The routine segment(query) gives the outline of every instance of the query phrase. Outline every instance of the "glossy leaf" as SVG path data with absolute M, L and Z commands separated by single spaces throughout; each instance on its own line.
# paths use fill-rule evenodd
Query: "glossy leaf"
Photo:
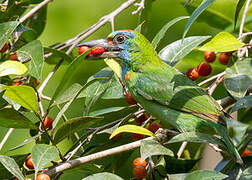
M 252 74 L 251 67 L 252 67 L 251 63 L 252 59 L 250 58 L 245 58 L 245 59 L 237 61 L 230 67 L 228 68 L 226 68 L 226 73 L 224 77 L 224 83 L 227 90 L 234 98 L 238 99 L 244 97 L 246 93 L 248 88 L 250 85 L 252 81 Z
M 236 8 L 234 20 L 234 29 L 235 29 L 238 17 L 239 17 L 240 10 L 241 10 L 246 1 L 247 0 L 239 0 L 236 6 Z
M 226 175 L 216 171 L 204 170 L 197 170 L 199 171 L 195 171 L 191 173 L 186 176 L 185 180 L 193 180 L 191 179 L 196 180 L 222 180 L 227 177 L 229 176 Z
M 25 129 L 37 129 L 37 127 L 28 119 L 25 116 L 11 108 L 5 108 L 0 110 L 0 126 L 8 128 Z
M 57 148 L 51 145 L 41 144 L 37 144 L 33 146 L 31 155 L 32 157 L 32 163 L 33 161 L 35 171 L 38 172 L 40 170 L 51 161 L 58 157 L 58 153 Z
M 65 72 L 60 82 L 60 83 L 57 88 L 50 102 L 50 105 L 60 96 L 62 95 L 64 91 L 74 83 L 72 80 L 73 80 L 75 73 L 74 73 L 82 63 L 84 58 L 89 52 L 90 51 L 86 51 L 86 52 L 82 54 L 76 58 L 74 59 Z
M 111 134 L 110 139 L 117 135 L 118 134 L 123 132 L 127 132 L 141 134 L 149 136 L 151 136 L 157 139 L 157 137 L 150 131 L 145 128 L 139 126 L 133 125 L 125 125 L 121 126 L 118 128 Z
M 174 143 L 187 141 L 188 142 L 205 143 L 210 143 L 217 144 L 223 147 L 225 147 L 225 145 L 223 141 L 216 137 L 212 135 L 206 134 L 195 132 L 184 132 L 186 133 L 182 133 L 175 136 L 170 140 L 169 139 L 168 143 Z
M 44 62 L 44 54 L 42 45 L 40 41 L 39 40 L 35 40 L 31 42 L 22 47 L 17 51 L 18 55 L 18 57 L 21 62 L 25 60 L 30 59 L 29 70 L 29 74 L 36 78 L 36 79 L 41 80 L 42 71 Z
M 210 37 L 211 36 L 193 36 L 191 37 L 186 38 L 183 40 L 179 40 L 174 42 L 170 44 L 165 47 L 158 53 L 160 58 L 165 62 L 170 65 L 173 66 L 180 60 L 188 54 L 199 45 Z
M 146 158 L 156 155 L 165 155 L 174 156 L 173 152 L 169 149 L 163 146 L 158 142 L 155 140 L 144 140 L 142 141 L 141 142 L 140 151 L 141 155 L 141 159 L 145 160 Z
M 16 28 L 19 24 L 19 22 L 17 21 L 8 21 L 10 22 L 5 22 L 0 24 L 0 49 L 2 49 L 2 48 L 7 41 L 9 37 L 10 37 L 12 33 Z
M 24 107 L 25 108 L 30 110 L 34 112 L 37 112 L 38 106 L 38 99 L 35 91 L 32 87 L 24 85 L 20 85 L 18 86 L 5 86 L 4 89 L 6 90 L 4 94 L 4 95 L 18 104 Z
M 202 2 L 197 9 L 195 9 L 193 13 L 191 15 L 189 20 L 188 21 L 188 22 L 185 27 L 183 35 L 183 40 L 191 26 L 200 14 L 214 2 L 216 0 L 203 0 Z
M 246 96 L 240 99 L 238 99 L 238 100 L 232 108 L 232 112 L 234 112 L 242 108 L 245 108 L 252 107 L 252 96 L 250 95 L 251 96 Z
M 9 61 L 6 61 L 0 64 L 0 77 L 3 76 L 14 74 L 15 75 L 21 75 L 27 72 L 27 69 L 25 65 L 19 62 L 15 61 L 7 60 Z
M 69 120 L 60 125 L 60 126 L 57 131 L 54 138 L 55 143 L 59 143 L 60 141 L 69 136 L 80 130 L 85 129 L 89 126 L 96 122 L 104 118 L 94 117 L 78 117 Z
M 0 161 L 6 169 L 10 172 L 16 177 L 20 179 L 25 180 L 25 177 L 24 176 L 19 168 L 18 164 L 17 164 L 13 158 L 3 155 L 0 155 Z
M 93 174 L 87 177 L 82 179 L 83 180 L 123 180 L 122 178 L 114 174 L 106 172 L 102 172 L 102 173 Z
M 162 27 L 160 31 L 156 34 L 151 43 L 154 49 L 156 49 L 160 41 L 162 40 L 166 33 L 169 28 L 173 25 L 181 20 L 186 19 L 190 18 L 188 17 L 190 16 L 183 16 L 175 18 L 174 19 L 170 21 Z
M 227 32 L 221 32 L 215 36 L 211 41 L 202 46 L 199 50 L 204 51 L 212 51 L 223 52 L 227 52 L 237 50 L 243 46 L 245 45 L 245 44 L 241 42 L 236 38 L 234 36 Z

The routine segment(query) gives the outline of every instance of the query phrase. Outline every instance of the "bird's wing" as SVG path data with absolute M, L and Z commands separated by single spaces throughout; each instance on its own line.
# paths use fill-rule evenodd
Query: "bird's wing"
M 129 88 L 135 91 L 139 95 L 146 99 L 151 101 L 155 101 L 170 108 L 175 109 L 181 111 L 188 112 L 200 117 L 213 121 L 219 121 L 219 117 L 222 113 L 221 108 L 218 103 L 201 88 L 196 85 L 184 75 L 176 70 L 175 68 L 170 67 L 158 67 L 154 66 L 148 69 L 141 72 L 136 72 L 132 78 L 132 82 L 129 84 Z

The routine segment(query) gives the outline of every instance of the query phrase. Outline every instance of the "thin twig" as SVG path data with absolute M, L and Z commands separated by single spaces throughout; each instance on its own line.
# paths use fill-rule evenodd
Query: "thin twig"
M 247 14 L 247 13 L 249 6 L 251 0 L 247 0 L 243 13 L 240 26 L 239 31 L 239 37 L 241 37 L 243 33 L 243 29 L 244 27 L 245 21 Z
M 208 87 L 208 94 L 211 95 L 212 95 L 215 90 L 220 83 L 224 80 L 224 75 L 220 76 L 219 76 L 214 83 L 210 84 L 212 85 Z
M 45 0 L 39 4 L 32 9 L 26 14 L 21 18 L 20 19 L 19 21 L 22 23 L 26 20 L 32 16 L 41 8 L 46 5 L 53 0 Z
M 223 72 L 222 72 L 218 74 L 216 74 L 216 75 L 209 78 L 199 83 L 198 86 L 202 86 L 202 85 L 207 83 L 215 79 L 216 79 L 221 76 L 225 75 L 225 71 Z
M 137 141 L 124 145 L 109 149 L 99 152 L 89 155 L 72 160 L 66 162 L 58 166 L 54 167 L 53 168 L 43 172 L 49 175 L 50 176 L 57 173 L 61 172 L 65 170 L 70 169 L 82 164 L 99 159 L 113 155 L 121 153 L 127 151 L 135 149 L 139 147 L 140 147 L 141 143 L 142 140 L 138 140 L 140 141 Z M 145 140 L 149 139 L 149 140 L 154 138 L 151 137 L 150 137 L 143 139 Z
M 137 13 L 143 9 L 144 9 L 145 0 L 141 0 L 141 1 L 142 2 L 133 4 L 138 7 L 137 10 L 133 11 L 132 14 L 133 15 L 137 14 Z
M 14 130 L 14 128 L 10 128 L 6 134 L 5 135 L 3 139 L 0 144 L 0 152 L 1 150 L 2 149 L 4 145 L 7 141 L 9 137 L 12 133 Z
M 177 154 L 177 158 L 180 158 L 183 152 L 186 147 L 188 142 L 184 141 L 180 147 L 178 153 Z

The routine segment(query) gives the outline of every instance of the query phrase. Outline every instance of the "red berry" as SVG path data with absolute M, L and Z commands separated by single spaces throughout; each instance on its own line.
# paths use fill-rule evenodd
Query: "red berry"
M 90 49 L 90 48 L 86 46 L 83 46 L 79 47 L 78 51 L 79 55 L 85 52 Z M 90 55 L 92 53 L 90 52 L 86 55 Z
M 13 53 L 15 54 L 11 54 L 10 59 L 11 60 L 18 61 L 18 58 L 17 53 Z
M 36 84 L 39 85 L 40 84 L 39 80 L 36 80 Z
M 190 68 L 187 72 L 186 74 L 188 78 L 192 80 L 193 81 L 197 80 L 199 76 L 199 74 L 197 70 L 198 69 L 192 68 Z
M 135 100 L 130 92 L 127 92 L 125 96 L 126 102 L 131 105 L 137 104 L 136 100 Z
M 216 57 L 216 56 L 215 52 L 207 51 L 204 53 L 204 57 L 206 61 L 206 62 L 210 63 L 215 61 Z
M 130 79 L 132 76 L 132 74 L 130 73 L 126 75 L 125 76 L 125 81 L 131 80 Z
M 137 134 L 135 133 L 131 135 L 132 139 L 137 140 L 143 139 L 144 137 L 144 135 L 142 134 Z
M 207 62 L 203 62 L 199 64 L 197 68 L 198 74 L 201 76 L 207 76 L 211 74 L 212 69 L 210 65 L 211 64 L 205 63 Z
M 145 112 L 141 115 L 141 116 L 136 119 L 135 118 L 136 123 L 140 124 L 148 119 L 148 118 Z
M 8 43 L 5 43 L 1 50 L 0 49 L 0 53 L 2 53 L 6 51 L 8 47 Z
M 221 53 L 219 56 L 219 60 L 220 64 L 227 65 L 229 64 L 230 55 L 227 54 L 229 53 Z
M 91 54 L 95 55 L 99 55 L 104 53 L 105 51 L 105 49 L 101 47 L 96 47 L 91 50 Z
M 34 166 L 32 161 L 32 157 L 30 156 L 28 156 L 25 161 L 25 163 L 26 167 L 30 169 L 34 169 Z
M 52 129 L 53 119 L 49 117 L 46 117 L 44 121 L 44 125 L 47 129 L 51 130 L 49 129 Z
M 241 155 L 243 157 L 250 155 L 251 153 L 249 150 L 245 149 Z
M 153 133 L 155 133 L 160 127 L 161 129 L 161 125 L 158 123 L 150 123 L 148 127 L 148 130 L 152 132 Z
M 142 162 L 141 157 L 136 158 L 133 162 L 133 167 L 135 167 L 139 165 L 139 166 L 143 166 L 146 167 L 146 162 L 144 159 Z
M 50 180 L 50 176 L 44 173 L 42 173 L 38 175 L 36 179 L 37 180 Z
M 146 170 L 144 166 L 139 166 L 139 165 L 135 167 L 134 166 L 133 173 L 135 178 L 140 178 L 138 179 L 143 178 L 146 176 Z
M 12 85 L 14 86 L 18 86 L 24 83 L 22 82 L 24 81 L 16 80 L 18 81 L 14 81 Z

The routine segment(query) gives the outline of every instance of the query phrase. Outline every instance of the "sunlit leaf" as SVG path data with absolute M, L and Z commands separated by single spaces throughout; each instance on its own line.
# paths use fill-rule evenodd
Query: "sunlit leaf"
M 14 61 L 8 60 L 10 61 L 6 61 L 0 64 L 0 77 L 3 76 L 14 74 L 17 75 L 21 75 L 27 72 L 27 69 L 25 65 L 19 62 L 15 61 Z
M 222 180 L 227 177 L 229 176 L 226 175 L 216 171 L 204 170 L 197 170 L 199 171 L 195 171 L 191 173 L 186 176 L 185 180 L 193 180 L 191 179 L 196 180 Z
M 114 174 L 106 172 L 102 172 L 102 173 L 93 174 L 87 177 L 82 179 L 83 180 L 123 180 L 122 178 Z
M 154 138 L 158 138 L 153 133 L 145 128 L 139 126 L 133 125 L 123 125 L 125 126 L 121 126 L 118 128 L 111 134 L 110 139 L 117 135 L 118 134 L 123 132 L 127 132 L 141 134 L 154 137 Z
M 7 41 L 9 37 L 10 37 L 12 33 L 16 28 L 19 24 L 19 22 L 17 21 L 8 21 L 10 22 L 5 22 L 0 24 L 0 49 L 2 49 L 2 48 Z
M 211 41 L 202 46 L 199 50 L 204 51 L 212 51 L 223 52 L 227 52 L 237 50 L 243 46 L 244 46 L 244 43 L 240 42 L 239 40 L 229 33 L 227 32 L 221 32 L 215 36 Z
M 156 49 L 156 48 L 161 40 L 162 40 L 166 33 L 169 28 L 173 25 L 181 20 L 186 19 L 190 18 L 188 17 L 190 16 L 182 16 L 180 17 L 174 18 L 174 19 L 170 21 L 162 27 L 160 31 L 156 34 L 151 43 L 154 49 Z

